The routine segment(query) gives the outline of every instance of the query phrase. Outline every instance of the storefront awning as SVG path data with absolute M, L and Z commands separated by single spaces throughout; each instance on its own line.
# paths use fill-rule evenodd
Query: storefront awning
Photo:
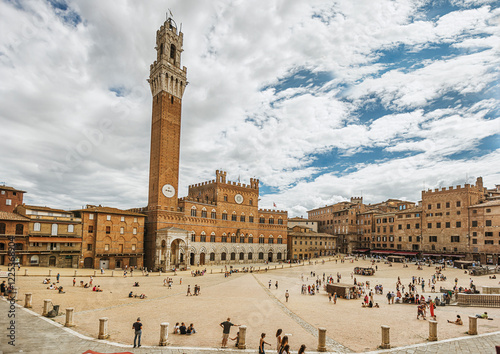
M 390 250 L 372 250 L 371 253 L 380 254 L 391 254 L 395 252 L 391 250 Z
M 445 257 L 455 257 L 462 258 L 467 256 L 460 254 L 443 254 L 440 256 Z
M 58 237 L 33 237 L 29 236 L 29 242 L 40 242 L 59 243 L 82 243 L 82 238 Z
M 353 250 L 353 252 L 366 252 L 370 250 L 368 249 L 357 249 Z
M 418 252 L 404 251 L 395 251 L 397 252 L 393 252 L 393 254 L 398 255 L 410 255 L 414 256 L 418 254 Z

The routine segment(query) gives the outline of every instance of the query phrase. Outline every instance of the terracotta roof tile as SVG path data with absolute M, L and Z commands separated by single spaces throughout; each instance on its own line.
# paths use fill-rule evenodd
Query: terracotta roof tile
M 87 212 L 104 213 L 113 214 L 128 215 L 145 217 L 145 215 L 140 213 L 134 212 L 127 210 L 117 209 L 119 208 L 105 207 L 99 206 L 87 205 L 87 207 L 83 209 L 74 210 L 74 211 Z
M 0 212 L 0 220 L 5 220 L 24 221 L 30 221 L 30 219 L 18 214 L 9 212 L 1 211 Z

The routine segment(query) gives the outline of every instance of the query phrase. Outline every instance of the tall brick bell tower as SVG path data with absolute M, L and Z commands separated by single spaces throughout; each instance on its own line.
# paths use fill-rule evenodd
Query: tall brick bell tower
M 173 220 L 170 216 L 178 213 L 178 190 L 182 97 L 187 83 L 186 79 L 187 67 L 181 67 L 181 57 L 183 41 L 183 33 L 177 30 L 177 26 L 172 18 L 168 18 L 156 33 L 156 44 L 157 58 L 150 67 L 150 76 L 148 80 L 153 98 L 152 113 L 149 189 L 145 246 L 146 255 L 145 260 L 146 266 L 152 267 L 152 260 L 154 256 L 156 235 L 157 230 L 168 226 L 167 219 Z

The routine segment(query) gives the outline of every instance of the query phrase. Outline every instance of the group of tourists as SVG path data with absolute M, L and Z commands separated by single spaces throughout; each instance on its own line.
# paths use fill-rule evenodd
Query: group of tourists
M 178 321 L 174 327 L 174 329 L 173 334 L 188 335 L 194 334 L 197 332 L 194 327 L 194 324 L 192 323 L 188 326 L 186 327 L 185 323 L 183 322 L 182 321 L 180 326 Z
M 171 289 L 173 284 L 173 278 L 168 277 L 163 280 L 163 286 L 168 286 L 168 289 Z
M 202 276 L 205 275 L 206 271 L 207 271 L 206 268 L 203 270 L 201 270 L 191 271 L 191 275 L 194 277 L 198 276 Z
M 196 296 L 200 295 L 200 289 L 201 287 L 196 284 L 195 284 L 194 288 L 194 292 L 192 294 L 191 292 L 191 288 L 189 284 L 187 288 L 187 292 L 186 296 L 190 296 L 194 295 Z

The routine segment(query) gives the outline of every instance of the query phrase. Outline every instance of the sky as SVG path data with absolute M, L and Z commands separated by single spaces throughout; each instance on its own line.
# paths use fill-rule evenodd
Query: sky
M 149 67 L 156 58 L 155 33 L 165 21 L 168 8 L 184 34 L 182 60 L 189 82 L 183 97 L 179 198 L 187 195 L 188 185 L 214 179 L 217 168 L 227 171 L 229 180 L 248 183 L 251 177 L 260 179 L 260 207 L 287 210 L 290 216 L 307 216 L 307 210 L 362 196 L 367 204 L 394 198 L 419 202 L 422 190 L 471 183 L 480 175 L 488 188 L 500 183 L 500 72 L 500 2 L 491 0 L 352 0 L 164 1 L 142 1 L 0 0 L 0 183 L 27 191 L 24 202 L 72 210 L 93 203 L 124 209 L 147 205 L 152 97 L 148 82 Z

